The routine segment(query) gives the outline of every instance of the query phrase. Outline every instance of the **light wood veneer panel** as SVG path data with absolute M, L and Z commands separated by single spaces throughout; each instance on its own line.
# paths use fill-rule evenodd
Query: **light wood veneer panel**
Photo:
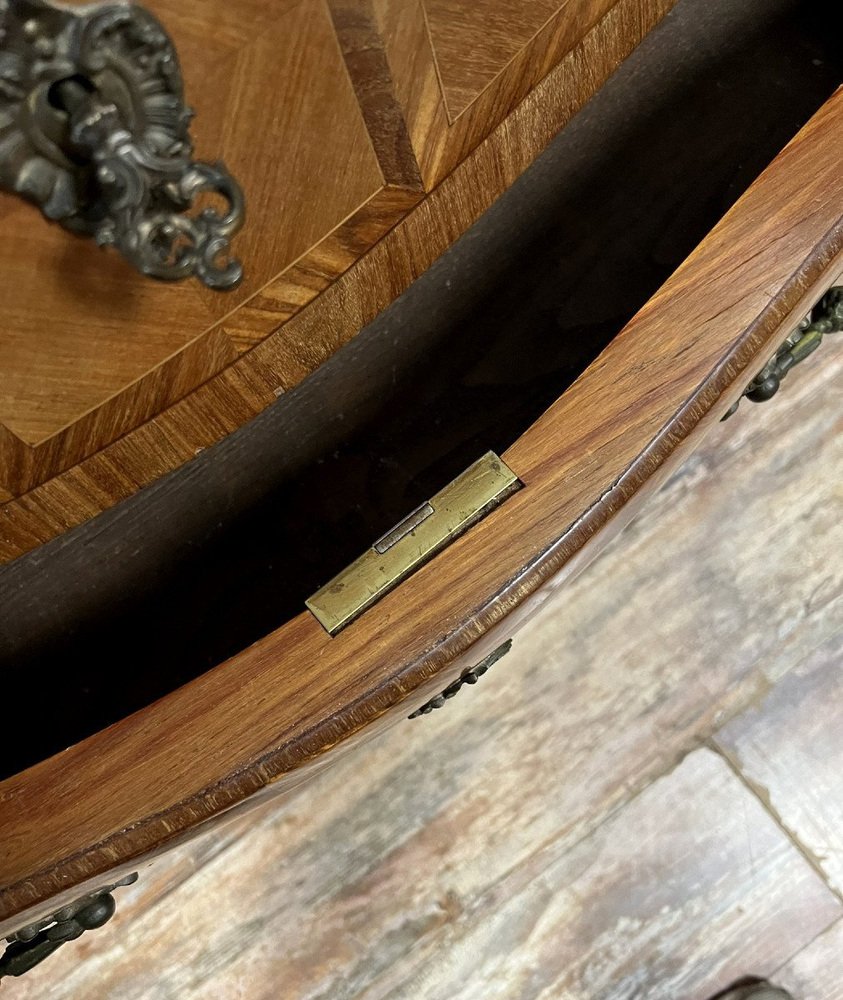
M 196 133 L 204 149 L 217 149 L 248 195 L 252 207 L 246 227 L 237 239 L 237 252 L 248 265 L 243 285 L 229 296 L 203 290 L 206 305 L 216 318 L 223 317 L 300 257 L 381 189 L 384 179 L 345 67 L 326 5 L 308 0 L 259 26 L 248 42 L 208 74 L 207 59 L 195 58 L 197 80 L 192 92 L 201 93 L 208 110 L 198 109 Z M 203 39 L 214 22 L 214 11 L 204 11 Z M 157 0 L 163 8 L 173 0 Z
M 560 0 L 534 0 L 526 4 L 520 0 L 422 0 L 435 61 L 448 114 L 451 122 L 460 115 L 531 40 L 541 28 L 560 9 Z
M 563 4 L 542 0 L 540 17 L 523 12 L 525 5 L 507 1 L 507 24 L 479 15 L 474 5 L 457 0 L 434 0 L 433 8 L 418 0 L 372 0 L 394 79 L 396 96 L 401 103 L 426 189 L 431 190 L 471 152 L 565 56 L 574 51 L 595 27 L 608 52 L 631 49 L 647 30 L 671 10 L 675 0 L 649 0 L 636 6 L 614 0 L 574 0 Z M 565 101 L 572 112 L 599 84 L 593 75 L 597 65 L 588 58 L 578 60 L 569 80 Z M 475 95 L 458 115 L 447 107 L 448 79 L 454 81 L 458 105 Z M 514 29 L 509 43 L 503 41 L 509 23 Z M 502 4 L 483 0 L 482 11 Z M 449 38 L 451 27 L 445 23 L 446 17 L 454 17 L 453 36 Z M 539 29 L 530 37 L 532 27 Z
M 119 255 L 101 251 L 92 241 L 79 239 L 43 219 L 36 208 L 7 193 L 0 193 L 0 211 L 3 238 L 0 249 L 4 288 L 0 324 L 0 422 L 26 446 L 37 446 L 145 375 L 199 336 L 212 320 L 196 287 L 157 284 L 134 275 Z M 216 373 L 209 364 L 202 380 Z

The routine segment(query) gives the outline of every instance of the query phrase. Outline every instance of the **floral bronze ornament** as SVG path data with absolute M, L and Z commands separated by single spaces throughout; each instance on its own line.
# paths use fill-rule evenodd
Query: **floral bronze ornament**
M 77 233 L 92 236 L 102 246 L 114 246 L 143 274 L 169 281 L 194 276 L 213 289 L 231 289 L 242 279 L 242 264 L 229 257 L 230 240 L 243 224 L 246 209 L 242 190 L 223 165 L 194 162 L 189 131 L 192 112 L 185 104 L 177 53 L 162 26 L 148 11 L 126 0 L 73 7 L 41 0 L 0 0 L 0 185 L 37 203 L 46 217 Z M 209 207 L 191 212 L 199 194 L 221 195 L 228 205 L 223 213 Z
M 110 920 L 115 911 L 115 904 L 112 894 L 115 889 L 134 883 L 138 877 L 137 873 L 132 873 L 114 884 L 106 886 L 75 901 L 55 913 L 21 929 L 7 938 L 7 945 L 0 958 L 0 979 L 9 976 L 15 977 L 23 975 L 38 965 L 66 943 L 79 937 L 86 932 L 100 927 Z

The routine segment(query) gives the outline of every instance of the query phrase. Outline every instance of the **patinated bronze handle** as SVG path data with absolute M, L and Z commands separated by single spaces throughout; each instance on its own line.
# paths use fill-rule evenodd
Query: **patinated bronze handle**
M 744 389 L 741 398 L 745 397 L 753 402 L 764 402 L 773 397 L 779 390 L 781 382 L 791 369 L 811 355 L 820 345 L 825 335 L 843 331 L 843 286 L 837 286 L 830 289 L 811 312 L 784 342 L 769 361 Z M 726 420 L 738 409 L 740 397 L 721 419 Z
M 0 979 L 9 976 L 15 977 L 23 975 L 38 965 L 66 943 L 79 937 L 87 931 L 99 928 L 109 921 L 115 912 L 115 904 L 112 894 L 115 889 L 134 883 L 138 877 L 137 873 L 132 873 L 114 884 L 106 886 L 65 906 L 59 911 L 21 929 L 7 938 L 7 945 L 0 958 Z
M 142 274 L 169 281 L 194 276 L 213 289 L 231 289 L 242 280 L 241 263 L 229 257 L 230 241 L 245 221 L 245 199 L 239 186 L 223 165 L 193 161 L 189 128 L 193 112 L 185 105 L 178 56 L 162 25 L 148 12 L 127 0 L 73 7 L 41 0 L 0 0 L 0 185 L 37 203 L 46 217 L 78 233 L 92 236 L 101 246 L 115 246 Z M 210 207 L 190 212 L 201 194 L 221 195 L 228 207 L 221 213 Z

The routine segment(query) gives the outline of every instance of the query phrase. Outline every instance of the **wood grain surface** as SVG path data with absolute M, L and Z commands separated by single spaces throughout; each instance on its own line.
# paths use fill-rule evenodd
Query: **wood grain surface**
M 137 861 L 271 785 L 295 784 L 340 743 L 349 749 L 357 739 L 401 718 L 506 637 L 630 518 L 656 484 L 700 441 L 741 390 L 757 365 L 796 323 L 841 269 L 843 205 L 834 192 L 843 122 L 843 90 L 837 93 L 589 370 L 503 457 L 526 487 L 337 637 L 331 638 L 304 613 L 232 659 L 113 727 L 0 784 L 0 820 L 4 831 L 0 912 L 7 919 Z M 88 808 L 77 808 L 82 793 Z
M 197 104 L 197 153 L 210 158 L 223 156 L 248 189 L 255 209 L 237 243 L 251 277 L 232 299 L 184 286 L 163 288 L 134 277 L 120 261 L 97 254 L 39 220 L 34 208 L 9 200 L 6 245 L 15 258 L 14 300 L 6 313 L 15 320 L 3 328 L 4 394 L 0 403 L 0 559 L 11 559 L 131 495 L 247 421 L 321 364 L 418 276 L 506 189 L 672 5 L 673 0 L 623 0 L 582 5 L 584 15 L 562 20 L 564 40 L 546 46 L 538 35 L 521 51 L 524 67 L 510 66 L 500 84 L 506 95 L 476 101 L 469 136 L 449 138 L 446 157 L 424 141 L 435 166 L 428 171 L 419 137 L 427 112 L 406 104 L 402 80 L 415 79 L 420 60 L 432 67 L 427 34 L 410 37 L 379 8 L 313 0 L 274 7 L 255 0 L 244 19 L 222 1 L 212 50 L 214 69 L 205 73 L 204 27 L 208 9 L 160 0 L 151 7 L 171 26 L 185 63 L 189 97 Z M 139 333 L 126 350 L 124 331 L 137 320 Z M 421 13 L 421 2 L 398 5 L 407 16 Z M 420 205 L 419 176 L 433 193 Z M 56 262 L 73 251 L 72 270 Z M 28 262 L 37 254 L 44 266 L 34 270 Z M 306 314 L 306 329 L 290 325 Z M 339 328 L 333 311 L 343 303 Z M 41 288 L 46 273 L 52 297 Z M 464 170 L 455 169 L 475 149 Z M 78 378 L 79 357 L 87 374 Z
M 790 0 L 763 0 L 767 13 L 774 3 L 782 16 L 747 38 L 745 5 L 735 0 L 689 0 L 650 36 L 542 156 L 444 257 L 305 383 L 284 395 L 248 426 L 120 507 L 0 570 L 0 668 L 7 700 L 39 703 L 42 725 L 19 738 L 0 732 L 1 779 L 102 730 L 202 674 L 299 614 L 306 598 L 490 446 L 501 454 L 570 386 L 698 243 L 835 86 L 843 66 L 826 21 Z M 121 684 L 113 685 L 114 648 L 120 648 Z M 81 674 L 60 669 L 68 661 L 85 664 Z M 738 107 L 746 128 L 732 129 Z
M 606 54 L 616 66 L 650 27 L 666 15 L 676 0 L 652 0 L 646 5 L 606 0 L 579 0 L 575 3 L 546 0 L 528 6 L 497 0 L 484 0 L 481 5 L 444 2 L 407 3 L 402 0 L 372 0 L 393 74 L 396 96 L 402 107 L 425 187 L 431 189 L 450 173 L 517 106 L 560 60 L 568 59 L 567 90 L 562 105 L 574 111 L 580 104 L 581 79 L 603 74 L 602 58 L 589 42 L 610 46 Z
M 468 5 L 457 0 L 423 0 L 432 51 L 449 119 L 452 123 L 492 82 L 525 47 L 551 17 L 568 5 L 557 0 L 542 0 L 526 5 L 515 2 L 501 3 L 497 0 L 481 0 Z
M 174 4 L 160 0 L 149 5 L 169 29 L 180 54 L 188 97 L 198 110 L 193 132 L 199 159 L 223 159 L 248 193 L 250 215 L 236 250 L 246 262 L 246 278 L 238 291 L 220 296 L 191 281 L 175 285 L 143 279 L 115 253 L 103 253 L 89 240 L 78 240 L 40 218 L 35 208 L 10 195 L 4 195 L 4 309 L 0 340 L 3 374 L 0 419 L 24 456 L 20 463 L 0 466 L 0 478 L 11 493 L 23 492 L 158 413 L 235 360 L 243 344 L 215 325 L 380 193 L 385 182 L 341 56 L 326 8 L 319 2 L 268 4 L 262 0 L 238 5 L 239 16 L 231 16 L 231 4 Z M 383 227 L 383 200 L 376 211 Z
M 393 729 L 282 801 L 267 804 L 143 869 L 138 885 L 119 891 L 118 914 L 110 926 L 70 946 L 23 980 L 3 984 L 11 1000 L 170 1000 L 313 1000 L 318 997 L 369 1000 L 596 1000 L 705 1000 L 733 980 L 746 975 L 771 975 L 802 1000 L 838 1000 L 842 903 L 778 812 L 795 794 L 813 810 L 840 810 L 841 787 L 816 754 L 805 768 L 805 749 L 815 738 L 833 761 L 842 752 L 834 685 L 843 638 L 843 563 L 828 557 L 841 548 L 840 411 L 816 402 L 835 399 L 843 385 L 843 353 L 829 342 L 765 407 L 742 406 L 737 417 L 719 426 L 613 547 L 545 607 L 491 672 L 440 711 Z M 719 752 L 728 734 L 775 732 L 764 754 L 784 779 L 770 797 Z M 827 854 L 843 845 L 839 826 L 824 839 Z M 789 696 L 798 710 L 781 719 Z

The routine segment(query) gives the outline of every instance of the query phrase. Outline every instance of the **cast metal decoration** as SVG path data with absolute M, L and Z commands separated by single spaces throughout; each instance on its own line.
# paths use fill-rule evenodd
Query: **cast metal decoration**
M 774 355 L 743 391 L 742 396 L 754 402 L 764 402 L 773 397 L 779 390 L 781 382 L 791 369 L 804 360 L 819 347 L 825 335 L 843 331 L 843 286 L 837 286 L 830 289 L 811 312 L 782 344 Z M 740 398 L 727 412 L 721 420 L 727 420 L 738 408 Z
M 36 202 L 46 217 L 79 234 L 91 236 L 103 247 L 114 247 L 143 274 L 169 281 L 195 276 L 212 289 L 231 289 L 242 280 L 242 264 L 229 256 L 230 241 L 245 221 L 245 201 L 240 187 L 223 165 L 193 161 L 189 126 L 193 113 L 185 104 L 178 56 L 162 25 L 147 11 L 128 0 L 73 6 L 42 0 L 0 0 L 0 186 Z M 200 195 L 205 203 L 222 197 L 226 208 L 196 207 Z
M 408 716 L 408 719 L 418 718 L 444 706 L 445 702 L 457 695 L 464 686 L 476 684 L 480 677 L 484 675 L 494 664 L 510 651 L 513 639 L 509 639 L 493 651 L 479 663 L 463 672 L 460 677 L 445 688 L 438 694 Z
M 78 938 L 86 931 L 101 927 L 115 914 L 115 904 L 112 893 L 116 888 L 134 883 L 139 876 L 134 872 L 116 883 L 102 888 L 79 899 L 47 917 L 21 929 L 7 938 L 7 946 L 0 959 L 0 979 L 6 976 L 18 977 L 25 974 L 52 954 L 68 941 Z

